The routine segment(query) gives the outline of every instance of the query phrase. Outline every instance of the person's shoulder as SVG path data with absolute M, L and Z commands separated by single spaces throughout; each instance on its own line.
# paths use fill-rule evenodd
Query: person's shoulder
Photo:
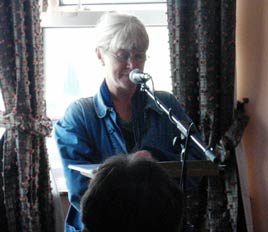
M 72 109 L 83 108 L 81 109 L 93 107 L 93 97 L 91 96 L 92 97 L 81 98 L 74 101 L 70 104 L 68 108 Z
M 156 95 L 169 96 L 175 96 L 173 94 L 167 91 L 161 90 L 156 90 L 155 93 Z
M 175 113 L 180 114 L 180 115 L 185 114 L 185 110 L 184 109 L 175 95 L 169 92 L 165 91 L 155 91 L 155 95 L 167 106 L 172 108 Z
M 76 100 L 69 104 L 69 105 L 66 109 L 63 118 L 66 119 L 71 119 L 69 118 L 77 119 L 83 117 L 89 112 L 93 111 L 93 104 L 92 97 L 89 97 L 85 98 L 81 98 Z
M 156 92 L 155 90 L 155 95 L 159 98 L 164 101 L 176 101 L 177 103 L 177 100 L 174 94 L 170 93 L 171 92 L 161 90 L 157 90 Z
M 81 98 L 74 101 L 68 106 L 62 118 L 59 119 L 56 124 L 59 125 L 82 125 L 87 124 L 88 120 L 92 121 L 94 118 L 94 107 L 92 101 L 92 97 L 89 97 L 85 98 Z
M 93 96 L 89 96 L 91 97 L 81 98 L 77 100 L 76 99 L 76 104 L 78 104 L 84 106 L 91 106 L 89 107 L 93 106 Z

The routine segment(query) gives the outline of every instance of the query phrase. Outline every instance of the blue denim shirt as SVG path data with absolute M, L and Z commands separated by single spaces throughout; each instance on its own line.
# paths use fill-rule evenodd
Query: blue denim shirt
M 100 163 L 110 156 L 121 154 L 127 154 L 134 151 L 128 151 L 117 120 L 117 114 L 109 101 L 109 95 L 102 86 L 98 93 L 93 97 L 79 99 L 70 105 L 66 111 L 64 117 L 55 124 L 55 137 L 62 160 L 68 191 L 68 197 L 71 204 L 68 211 L 65 224 L 65 231 L 81 231 L 82 227 L 80 219 L 80 201 L 81 197 L 88 187 L 89 179 L 78 172 L 68 168 L 68 164 L 95 164 Z M 168 116 L 159 109 L 151 98 L 141 91 L 137 91 L 133 98 L 132 119 L 135 142 L 135 150 L 148 149 L 154 153 L 156 159 L 163 161 L 180 160 L 180 150 L 174 148 L 173 143 L 174 137 L 179 135 L 179 131 L 169 120 Z M 187 116 L 174 96 L 170 93 L 157 91 L 155 94 L 167 107 L 171 107 L 175 116 L 181 121 L 189 124 L 190 120 Z M 204 159 L 204 155 L 200 152 L 190 143 L 188 159 Z M 199 182 L 199 178 L 189 178 L 188 182 L 192 182 L 191 185 L 195 185 Z

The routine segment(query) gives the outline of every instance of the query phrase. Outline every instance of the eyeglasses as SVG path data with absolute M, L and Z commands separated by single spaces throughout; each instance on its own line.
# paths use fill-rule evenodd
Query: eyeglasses
M 130 58 L 133 62 L 133 60 L 138 63 L 142 63 L 145 62 L 146 58 L 147 58 L 145 53 L 138 53 L 131 55 L 131 53 L 129 52 L 121 52 L 117 54 L 109 51 L 108 53 L 114 58 L 117 62 L 124 63 L 128 62 Z

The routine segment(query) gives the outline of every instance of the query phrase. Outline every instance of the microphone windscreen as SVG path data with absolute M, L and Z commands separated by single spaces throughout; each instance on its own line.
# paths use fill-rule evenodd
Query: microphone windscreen
M 143 72 L 137 68 L 133 69 L 129 74 L 129 77 L 130 81 L 136 84 L 138 83 L 137 79 L 140 79 L 136 77 L 140 76 L 137 74 L 142 74 Z

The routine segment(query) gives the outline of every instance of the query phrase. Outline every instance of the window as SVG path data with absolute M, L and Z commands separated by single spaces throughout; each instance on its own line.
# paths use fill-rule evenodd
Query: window
M 78 4 L 89 5 L 109 4 L 146 4 L 164 3 L 167 1 L 163 0 L 116 0 L 118 1 L 112 0 L 60 0 L 60 5 L 74 5 Z
M 49 11 L 42 14 L 42 25 L 44 29 L 45 67 L 46 85 L 46 91 L 47 113 L 54 123 L 63 115 L 67 106 L 76 99 L 93 95 L 98 89 L 100 84 L 103 80 L 102 67 L 97 59 L 95 52 L 93 31 L 98 18 L 104 12 L 98 11 L 76 10 L 61 11 L 58 7 L 56 11 Z M 166 6 L 163 4 L 157 9 L 152 10 L 151 8 L 140 10 L 126 12 L 137 15 L 146 26 L 149 36 L 150 42 L 150 46 L 147 54 L 149 57 L 146 63 L 144 71 L 150 74 L 154 81 L 155 89 L 167 90 L 171 92 L 170 63 L 169 54 L 168 33 L 166 15 Z M 57 183 L 59 191 L 65 191 L 66 187 L 62 172 L 61 161 L 53 137 L 47 139 L 48 151 L 50 158 L 51 168 Z M 74 4 L 75 0 L 63 0 L 64 3 Z M 112 10 L 118 10 L 117 4 Z

